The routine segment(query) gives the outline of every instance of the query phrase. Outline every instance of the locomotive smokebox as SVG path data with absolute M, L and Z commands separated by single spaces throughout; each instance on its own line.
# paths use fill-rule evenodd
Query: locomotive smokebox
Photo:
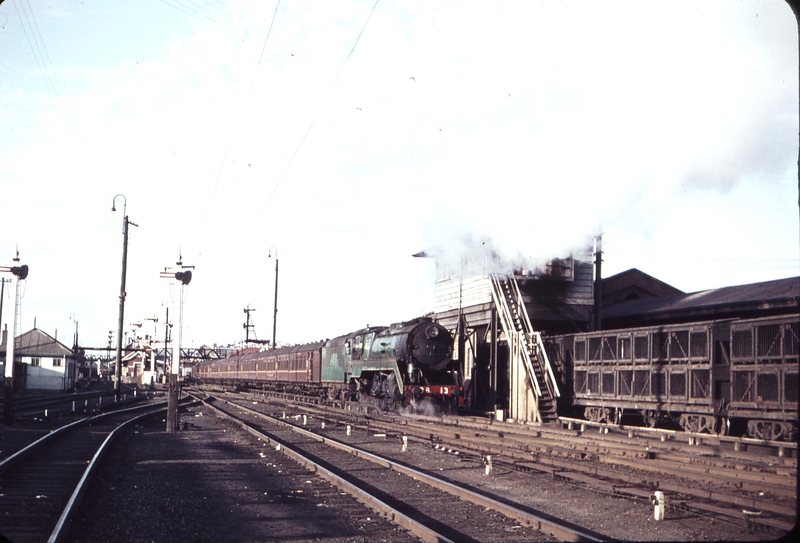
M 418 319 L 406 325 L 395 333 L 406 334 L 405 341 L 398 342 L 398 358 L 404 359 L 410 363 L 435 371 L 443 370 L 451 360 L 453 340 L 447 329 L 429 319 Z

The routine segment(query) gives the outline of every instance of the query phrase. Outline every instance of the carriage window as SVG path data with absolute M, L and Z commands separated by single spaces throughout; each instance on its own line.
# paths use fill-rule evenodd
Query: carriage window
M 611 361 L 615 360 L 617 357 L 617 343 L 616 336 L 608 336 L 603 338 L 603 359 Z
M 779 401 L 778 375 L 771 373 L 758 374 L 758 394 L 759 400 L 766 401 Z
M 635 352 L 634 355 L 636 359 L 645 360 L 648 358 L 648 352 L 649 348 L 647 336 L 642 336 L 634 338 L 634 348 Z
M 598 337 L 590 337 L 589 340 L 589 357 L 590 361 L 598 361 L 602 360 L 602 338 Z
M 758 357 L 775 357 L 781 355 L 781 331 L 779 325 L 765 325 L 757 327 L 757 346 L 756 348 Z
M 586 370 L 582 370 L 580 371 L 575 371 L 574 375 L 575 391 L 577 393 L 586 393 L 587 391 Z
M 576 340 L 574 348 L 574 361 L 586 362 L 586 357 L 585 340 Z
M 710 397 L 710 387 L 709 370 L 694 370 L 691 372 L 692 378 L 692 387 L 691 392 L 692 398 L 706 398 Z
M 621 360 L 629 360 L 632 358 L 631 343 L 631 338 L 626 336 L 618 338 L 618 350 L 619 356 L 617 357 Z
M 750 330 L 742 330 L 732 332 L 732 357 L 737 359 L 746 358 L 750 358 L 752 355 L 752 336 Z
M 608 372 L 604 372 L 602 375 L 602 394 L 607 395 L 614 395 L 614 373 Z
M 588 375 L 588 391 L 591 393 L 599 393 L 599 380 L 597 372 L 590 372 Z
M 784 385 L 784 401 L 788 403 L 789 402 L 798 402 L 798 373 L 787 373 L 784 377 L 785 382 Z
M 670 353 L 670 357 L 674 359 L 676 358 L 680 358 L 684 359 L 689 357 L 689 332 L 684 330 L 685 331 L 677 331 L 672 333 L 670 345 L 671 348 Z
M 651 389 L 652 395 L 657 396 L 664 396 L 666 393 L 666 378 L 665 374 L 661 373 L 653 373 L 651 376 Z
M 664 360 L 668 358 L 669 333 L 664 332 L 656 332 L 652 334 L 652 360 Z
M 794 355 L 798 355 L 798 329 L 800 326 L 797 322 L 793 323 L 789 323 L 784 329 L 784 356 Z
M 754 371 L 738 371 L 733 373 L 733 394 L 732 401 L 737 402 L 754 402 L 755 394 L 753 383 L 754 379 Z
M 634 395 L 643 396 L 649 396 L 650 394 L 649 386 L 650 382 L 649 375 L 649 371 L 645 370 L 635 370 L 634 373 Z
M 675 396 L 686 397 L 686 375 L 683 373 L 670 373 L 670 396 Z
M 704 330 L 703 332 L 692 332 L 690 339 L 691 357 L 696 358 L 704 358 L 708 356 L 707 343 L 707 334 Z
M 619 373 L 619 395 L 629 396 L 633 394 L 633 370 L 620 370 Z

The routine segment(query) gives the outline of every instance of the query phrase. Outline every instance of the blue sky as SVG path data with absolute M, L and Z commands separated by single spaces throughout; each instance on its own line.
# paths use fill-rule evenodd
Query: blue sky
M 576 252 L 588 236 L 604 232 L 605 276 L 637 267 L 687 292 L 798 275 L 800 264 L 797 179 L 798 85 L 797 24 L 785 2 L 495 2 L 276 2 L 175 0 L 130 2 L 5 0 L 0 8 L 0 264 L 9 266 L 17 248 L 32 272 L 23 285 L 21 331 L 37 326 L 69 344 L 77 321 L 82 344 L 101 346 L 116 327 L 122 247 L 122 198 L 110 212 L 113 196 L 123 193 L 131 221 L 125 322 L 162 337 L 165 308 L 174 307 L 175 289 L 158 273 L 178 260 L 197 267 L 186 297 L 184 345 L 234 342 L 243 338 L 244 307 L 251 306 L 258 338 L 271 338 L 275 247 L 279 260 L 278 341 L 299 342 L 331 337 L 368 324 L 386 324 L 432 311 L 435 274 L 431 261 L 409 257 L 424 248 L 449 255 L 476 250 L 474 244 L 488 242 L 509 259 L 539 260 Z

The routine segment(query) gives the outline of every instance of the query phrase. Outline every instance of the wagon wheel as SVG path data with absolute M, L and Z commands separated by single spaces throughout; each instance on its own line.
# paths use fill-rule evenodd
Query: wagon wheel
M 778 422 L 772 423 L 771 434 L 771 440 L 779 440 L 784 439 L 787 433 L 786 428 L 783 423 Z
M 651 428 L 655 427 L 659 419 L 658 415 L 656 411 L 648 410 L 644 410 L 642 414 L 645 422 L 647 426 Z
M 715 417 L 707 416 L 702 416 L 701 418 L 702 426 L 701 431 L 706 431 L 711 434 L 715 434 L 716 432 L 717 421 Z
M 749 421 L 748 424 L 748 435 L 757 439 L 765 440 L 771 438 L 772 429 L 771 427 L 772 425 L 764 421 Z
M 728 417 L 719 417 L 718 426 L 719 424 L 719 435 L 724 436 L 729 435 L 730 429 L 730 423 Z

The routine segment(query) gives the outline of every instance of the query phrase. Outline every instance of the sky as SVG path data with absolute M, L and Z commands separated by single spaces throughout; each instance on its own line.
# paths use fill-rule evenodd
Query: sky
M 81 346 L 104 347 L 117 330 L 125 216 L 129 221 L 124 329 L 163 338 L 167 309 L 174 322 L 179 288 L 159 273 L 179 262 L 192 267 L 193 279 L 184 290 L 183 346 L 224 345 L 244 340 L 245 307 L 250 309 L 255 338 L 272 339 L 276 259 L 278 264 L 277 342 L 313 342 L 360 328 L 410 319 L 434 310 L 435 262 L 410 256 L 423 250 L 444 259 L 489 245 L 510 261 L 540 262 L 555 257 L 590 258 L 589 240 L 603 233 L 604 277 L 635 267 L 687 292 L 800 275 L 800 227 L 798 215 L 798 36 L 796 19 L 784 1 L 417 1 L 257 2 L 250 0 L 141 0 L 136 2 L 4 0 L 0 14 L 0 267 L 26 263 L 31 271 L 22 285 L 18 333 L 37 327 L 71 346 L 76 328 Z M 14 298 L 6 284 L 2 324 L 9 325 Z

